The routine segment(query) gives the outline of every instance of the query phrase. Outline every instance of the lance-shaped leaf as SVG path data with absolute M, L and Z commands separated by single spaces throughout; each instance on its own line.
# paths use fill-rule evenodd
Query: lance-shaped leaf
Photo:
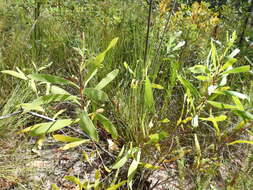
M 153 99 L 152 85 L 148 77 L 149 76 L 146 76 L 145 85 L 145 91 L 144 98 L 146 107 L 152 111 L 153 112 L 155 111 L 154 98 Z
M 126 154 L 120 159 L 112 166 L 112 169 L 118 169 L 125 165 L 126 161 L 127 162 L 131 155 L 132 151 L 131 149 L 129 150 L 128 150 Z
M 17 78 L 24 79 L 22 80 L 27 80 L 28 79 L 25 75 L 24 73 L 18 72 L 11 70 L 4 70 L 0 72 L 11 75 Z
M 100 67 L 100 66 L 104 60 L 105 57 L 107 52 L 116 45 L 116 44 L 118 40 L 118 38 L 114 38 L 110 43 L 106 50 L 101 53 L 95 57 L 96 58 L 92 61 L 90 66 L 93 68 L 96 67 L 96 68 Z
M 62 88 L 54 85 L 52 85 L 50 89 L 50 92 L 53 94 L 65 94 L 69 95 L 71 94 Z
M 208 66 L 200 65 L 196 65 L 194 66 L 189 68 L 189 69 L 192 73 L 201 74 L 205 74 L 210 73 L 210 72 L 207 67 Z
M 50 83 L 55 84 L 67 85 L 71 85 L 76 87 L 79 88 L 76 84 L 70 81 L 60 77 L 54 75 L 46 74 L 32 74 L 28 75 L 29 78 L 34 80 L 37 81 Z
M 113 185 L 106 189 L 107 190 L 116 190 L 126 183 L 127 181 L 128 180 L 123 180 L 125 181 L 122 181 L 117 184 Z
M 93 123 L 89 117 L 86 111 L 83 111 L 80 115 L 80 126 L 85 133 L 93 140 L 97 141 L 99 140 L 97 131 Z
M 83 93 L 85 93 L 83 94 L 92 100 L 97 101 L 95 102 L 104 101 L 108 101 L 109 99 L 107 95 L 104 91 L 93 88 L 85 88 Z
M 248 64 L 247 66 L 243 66 L 234 68 L 226 71 L 222 73 L 222 75 L 231 74 L 239 73 L 248 72 L 250 71 L 250 67 Z
M 103 126 L 106 131 L 111 134 L 113 139 L 116 139 L 118 137 L 118 133 L 117 130 L 110 120 L 101 114 L 96 114 L 96 118 Z
M 239 116 L 243 118 L 245 120 L 249 120 L 253 121 L 253 114 L 252 114 L 249 112 L 241 110 L 233 110 L 233 114 L 234 113 Z
M 62 135 L 53 135 L 53 138 L 58 141 L 65 142 L 73 142 L 83 140 L 85 140 L 80 138 L 74 137 L 73 137 Z
M 132 190 L 133 180 L 138 167 L 140 162 L 141 151 L 139 149 L 135 158 L 134 158 L 128 170 L 128 185 L 131 190 Z
M 240 143 L 241 145 L 241 143 L 245 144 L 249 144 L 253 145 L 253 141 L 241 140 L 237 140 L 235 141 L 234 141 L 228 144 L 228 145 L 232 145 Z
M 85 139 L 83 140 L 75 141 L 67 144 L 60 148 L 60 150 L 67 150 L 73 148 L 74 148 L 81 145 L 85 143 L 89 143 L 91 141 L 89 139 Z
M 192 94 L 197 97 L 200 97 L 200 94 L 196 88 L 187 80 L 181 76 L 179 75 L 177 75 L 178 78 L 182 85 L 187 89 L 189 89 Z
M 238 106 L 234 105 L 227 104 L 219 102 L 213 101 L 207 101 L 208 103 L 217 108 L 222 109 L 233 109 L 231 110 L 235 109 L 238 109 Z
M 40 123 L 27 128 L 21 131 L 22 132 L 29 132 L 30 135 L 35 136 L 41 135 L 46 133 L 50 133 L 56 131 L 60 129 L 68 126 L 72 124 L 74 122 L 70 119 L 63 119 L 61 120 L 57 120 L 52 122 Z
M 95 88 L 99 90 L 103 89 L 106 85 L 108 85 L 111 81 L 115 79 L 115 78 L 118 74 L 119 70 L 117 69 L 115 69 L 115 70 L 106 75 L 106 77 L 101 80 L 96 86 Z

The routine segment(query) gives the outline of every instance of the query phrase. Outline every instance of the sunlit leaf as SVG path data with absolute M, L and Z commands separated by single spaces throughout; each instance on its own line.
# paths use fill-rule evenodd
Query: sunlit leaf
M 128 170 L 128 185 L 131 190 L 132 190 L 133 180 L 139 164 L 140 162 L 141 151 L 139 150 L 138 149 L 136 157 L 133 160 Z
M 117 69 L 115 69 L 115 70 L 106 75 L 106 77 L 101 80 L 96 86 L 95 88 L 99 90 L 103 89 L 106 85 L 108 85 L 111 81 L 115 79 L 115 78 L 118 74 L 119 70 Z
M 161 167 L 160 166 L 156 166 L 148 163 L 139 162 L 141 163 L 139 165 L 147 169 L 154 170 L 161 169 Z
M 162 132 L 149 135 L 150 140 L 146 143 L 148 144 L 155 143 L 157 143 L 165 139 L 168 135 L 168 133 L 164 131 L 162 131 Z
M 60 190 L 60 189 L 56 184 L 52 184 L 51 188 L 53 189 L 51 190 Z
M 130 158 L 132 152 L 131 148 L 130 150 L 128 150 L 126 154 L 115 163 L 112 167 L 112 169 L 118 169 L 125 165 L 129 158 Z
M 21 79 L 25 80 L 29 79 L 22 73 L 10 70 L 4 70 L 0 72 L 7 74 L 8 74 Z
M 159 89 L 161 90 L 165 88 L 164 87 L 158 84 L 153 83 L 151 84 L 152 88 Z
M 73 148 L 74 148 L 81 145 L 82 144 L 90 142 L 90 140 L 86 139 L 85 140 L 81 140 L 72 142 L 67 144 L 60 148 L 60 150 L 67 150 Z
M 73 142 L 83 140 L 85 140 L 80 138 L 74 137 L 73 137 L 62 135 L 53 135 L 53 138 L 58 141 L 65 142 Z
M 249 72 L 250 71 L 250 67 L 248 64 L 247 66 L 243 66 L 234 68 L 226 71 L 222 73 L 222 75 L 229 74 L 241 73 L 245 72 Z
M 82 187 L 82 184 L 79 178 L 72 176 L 66 176 L 63 178 L 77 185 L 79 185 L 79 187 Z
M 230 59 L 221 67 L 220 72 L 221 72 L 228 69 L 230 67 L 236 62 L 237 62 L 237 59 L 236 58 L 232 58 Z
M 202 65 L 196 65 L 194 66 L 189 68 L 189 70 L 193 73 L 202 74 L 206 74 L 210 72 L 206 66 Z
M 106 189 L 107 190 L 116 190 L 122 186 L 128 181 L 126 180 L 122 181 L 120 183 L 113 185 Z
M 172 51 L 175 51 L 179 49 L 184 46 L 186 42 L 184 41 L 179 42 L 175 47 L 174 47 Z
M 232 105 L 219 102 L 211 101 L 207 101 L 208 103 L 217 108 L 222 109 L 237 109 L 239 108 L 235 105 Z
M 35 136 L 41 135 L 46 133 L 50 133 L 58 130 L 67 126 L 71 125 L 74 122 L 70 119 L 63 119 L 61 120 L 57 120 L 52 122 L 42 123 L 37 124 L 27 128 L 21 131 L 22 132 L 29 132 L 30 135 Z
M 151 83 L 148 77 L 149 76 L 146 76 L 145 85 L 145 92 L 144 96 L 145 102 L 146 107 L 150 109 L 152 111 L 154 111 L 155 110 L 154 105 L 154 100 L 153 96 L 152 87 Z
M 52 85 L 50 90 L 52 94 L 65 94 L 70 95 L 70 93 L 65 90 L 64 89 L 57 86 Z
M 249 144 L 253 145 L 253 141 L 241 140 L 237 140 L 235 141 L 234 141 L 230 143 L 227 144 L 229 145 L 239 144 L 238 143 L 240 144 L 242 143 L 245 144 Z
M 233 50 L 233 51 L 228 57 L 232 58 L 236 56 L 240 51 L 240 49 L 236 48 L 238 49 Z

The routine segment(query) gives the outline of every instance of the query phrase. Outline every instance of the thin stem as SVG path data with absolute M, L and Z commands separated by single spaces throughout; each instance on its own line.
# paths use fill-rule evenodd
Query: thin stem
M 171 10 L 168 18 L 164 29 L 162 35 L 157 49 L 156 52 L 153 62 L 156 62 L 157 60 L 160 56 L 160 52 L 165 36 L 166 33 L 168 29 L 170 22 L 173 11 L 175 8 L 176 4 L 176 0 L 173 1 L 173 6 Z
M 148 19 L 147 28 L 146 41 L 145 48 L 144 59 L 144 63 L 146 66 L 148 52 L 149 42 L 149 38 L 150 30 L 151 22 L 152 8 L 153 0 L 151 0 L 147 3 L 149 3 L 149 12 Z

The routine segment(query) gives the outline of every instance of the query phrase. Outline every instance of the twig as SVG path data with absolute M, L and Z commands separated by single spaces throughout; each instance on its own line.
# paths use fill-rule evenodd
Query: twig
M 35 112 L 29 111 L 31 112 L 27 112 L 27 114 L 37 117 L 42 119 L 46 119 L 45 120 L 53 122 L 57 120 L 56 119 L 50 118 L 46 116 L 39 114 Z
M 0 116 L 0 120 L 9 118 L 22 113 L 24 111 L 22 110 L 14 112 L 13 113 L 2 116 Z

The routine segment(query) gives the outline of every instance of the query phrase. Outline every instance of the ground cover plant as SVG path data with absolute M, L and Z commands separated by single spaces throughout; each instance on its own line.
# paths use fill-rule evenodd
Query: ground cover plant
M 253 189 L 253 138 L 253 62 L 253 35 L 252 28 L 253 1 L 229 0 L 225 1 L 145 0 L 141 1 L 123 0 L 95 1 L 91 0 L 69 1 L 54 0 L 0 1 L 0 124 L 0 189 L 105 189 L 109 190 L 120 189 L 232 189 Z

